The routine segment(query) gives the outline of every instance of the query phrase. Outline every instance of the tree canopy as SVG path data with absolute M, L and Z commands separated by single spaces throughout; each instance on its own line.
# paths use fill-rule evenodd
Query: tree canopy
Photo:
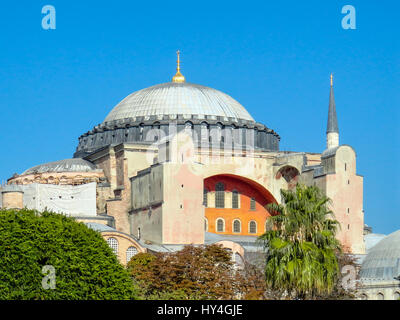
M 188 245 L 181 250 L 171 253 L 158 253 L 154 255 L 147 253 L 139 253 L 130 260 L 128 267 L 134 279 L 141 288 L 141 298 L 147 299 L 259 299 L 263 296 L 265 289 L 265 284 L 262 273 L 250 266 L 238 271 L 231 260 L 231 252 L 219 245 L 198 246 Z
M 98 232 L 90 229 L 85 225 L 63 215 L 47 212 L 39 213 L 35 211 L 23 209 L 24 210 L 0 210 L 0 299 L 132 299 L 136 297 L 136 291 L 128 272 L 119 262 L 106 242 Z M 54 286 L 52 286 L 50 277 L 54 276 Z M 55 271 L 53 275 L 47 272 Z
M 288 190 L 281 190 L 282 204 L 271 204 L 267 206 L 274 215 L 267 222 L 268 231 L 260 237 L 264 244 L 267 251 L 265 273 L 267 286 L 276 292 L 280 292 L 283 296 L 304 299 L 324 295 L 328 295 L 332 293 L 340 276 L 337 254 L 341 252 L 341 246 L 335 236 L 339 223 L 335 220 L 332 212 L 328 207 L 330 200 L 316 187 L 303 186 L 299 184 L 294 191 Z

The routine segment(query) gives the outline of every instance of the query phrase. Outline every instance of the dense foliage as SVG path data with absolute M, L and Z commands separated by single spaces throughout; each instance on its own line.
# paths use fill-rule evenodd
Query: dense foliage
M 130 260 L 128 267 L 134 279 L 141 288 L 141 297 L 145 299 L 235 299 L 239 298 L 246 299 L 257 299 L 262 298 L 265 290 L 265 284 L 262 273 L 250 267 L 243 270 L 237 270 L 231 260 L 231 253 L 226 249 L 218 245 L 199 246 L 187 245 L 181 251 L 170 253 L 159 253 L 154 255 L 147 253 L 139 253 Z
M 119 262 L 106 242 L 99 233 L 72 219 L 62 215 L 48 212 L 38 213 L 31 210 L 0 210 L 0 299 L 135 299 L 136 293 L 129 274 Z M 55 288 L 51 290 L 51 283 L 45 278 L 51 274 L 42 273 L 44 266 L 53 266 L 55 273 Z
M 281 190 L 282 204 L 271 204 L 267 206 L 274 215 L 270 218 L 268 224 L 269 228 L 267 232 L 260 237 L 264 242 L 267 253 L 265 272 L 267 286 L 276 292 L 282 297 L 301 299 L 331 295 L 336 289 L 340 273 L 337 255 L 341 252 L 340 244 L 335 237 L 338 223 L 333 217 L 333 213 L 328 209 L 329 199 L 317 188 L 298 185 L 294 191 Z
M 337 278 L 332 291 L 323 293 L 323 294 L 314 296 L 316 299 L 333 300 L 352 300 L 356 298 L 356 295 L 359 277 L 358 270 L 360 266 L 356 261 L 355 256 L 342 252 L 337 253 L 338 264 L 341 271 L 343 271 Z M 346 267 L 350 267 L 354 269 L 355 275 L 354 279 L 348 277 L 348 270 L 342 268 Z M 343 282 L 346 282 L 346 287 L 343 286 Z

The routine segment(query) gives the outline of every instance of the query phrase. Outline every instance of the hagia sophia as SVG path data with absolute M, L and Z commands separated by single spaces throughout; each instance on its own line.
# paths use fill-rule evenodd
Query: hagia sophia
M 136 252 L 170 252 L 182 249 L 185 244 L 205 244 L 218 243 L 231 250 L 233 260 L 240 265 L 245 261 L 255 261 L 262 249 L 255 239 L 266 231 L 266 222 L 271 215 L 266 204 L 281 202 L 280 189 L 294 189 L 297 183 L 318 186 L 332 201 L 331 208 L 341 227 L 337 236 L 346 251 L 357 256 L 362 264 L 360 275 L 365 284 L 360 291 L 360 299 L 393 299 L 400 297 L 400 266 L 400 230 L 388 236 L 379 236 L 365 231 L 363 203 L 363 176 L 358 173 L 356 151 L 349 145 L 340 143 L 332 74 L 327 112 L 326 149 L 321 152 L 281 151 L 279 145 L 281 137 L 275 130 L 255 120 L 244 106 L 230 96 L 216 89 L 187 82 L 180 69 L 180 58 L 178 50 L 177 70 L 171 81 L 133 92 L 116 105 L 102 122 L 81 135 L 73 158 L 37 165 L 19 174 L 14 174 L 1 189 L 0 208 L 28 208 L 40 210 L 48 209 L 71 216 L 100 232 L 117 255 L 122 264 L 126 264 Z

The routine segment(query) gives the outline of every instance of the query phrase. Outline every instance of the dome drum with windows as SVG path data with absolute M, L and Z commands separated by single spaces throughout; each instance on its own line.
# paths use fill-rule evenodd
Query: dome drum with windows
M 271 129 L 255 121 L 245 108 L 238 102 L 227 94 L 212 88 L 186 82 L 185 78 L 180 71 L 179 51 L 177 73 L 170 82 L 157 85 L 134 92 L 129 95 L 113 108 L 102 123 L 96 126 L 90 131 L 81 136 L 74 157 L 83 157 L 105 146 L 123 143 L 153 143 L 163 136 L 169 135 L 170 124 L 176 124 L 178 132 L 185 129 L 193 130 L 196 134 L 192 135 L 195 141 L 197 136 L 199 141 L 205 139 L 214 145 L 224 142 L 225 135 L 229 135 L 236 149 L 238 146 L 266 150 L 279 150 L 279 135 Z M 153 128 L 160 131 L 159 137 L 149 133 Z M 211 132 L 221 132 L 215 136 Z

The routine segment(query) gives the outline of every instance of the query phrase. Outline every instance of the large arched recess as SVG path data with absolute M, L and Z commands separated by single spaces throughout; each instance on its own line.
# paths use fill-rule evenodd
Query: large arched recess
M 207 194 L 205 200 L 205 216 L 207 220 L 207 231 L 213 233 L 233 235 L 248 235 L 259 236 L 265 232 L 265 222 L 271 216 L 266 207 L 268 203 L 278 203 L 273 195 L 264 187 L 260 184 L 248 178 L 232 174 L 219 174 L 208 177 L 204 179 L 204 189 Z M 217 183 L 221 183 L 224 185 L 225 197 L 225 204 L 223 208 L 216 206 L 215 196 L 216 197 L 215 191 Z M 237 191 L 239 195 L 238 208 L 233 207 L 233 191 Z M 217 219 L 223 219 L 224 223 L 223 231 L 219 231 L 217 227 Z M 240 220 L 240 232 L 235 231 L 233 224 L 235 220 Z M 256 232 L 254 232 L 254 221 L 256 225 Z M 253 227 L 250 227 L 251 223 Z

